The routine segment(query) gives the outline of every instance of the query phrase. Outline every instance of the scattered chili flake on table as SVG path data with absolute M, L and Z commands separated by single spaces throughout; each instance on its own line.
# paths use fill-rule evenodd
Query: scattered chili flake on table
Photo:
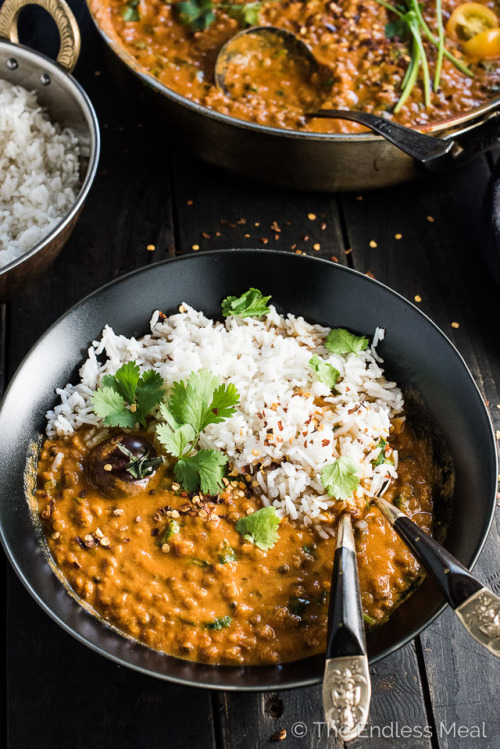
M 320 229 L 323 230 L 324 230 L 328 227 L 327 226 L 326 222 L 322 222 L 320 225 Z
M 352 248 L 346 248 L 348 249 L 344 250 L 344 254 L 348 255 L 349 254 L 352 252 Z
M 271 736 L 270 741 L 272 741 L 276 742 L 281 741 L 285 739 L 287 735 L 287 733 L 286 729 L 282 729 Z
M 373 240 L 371 240 L 369 244 L 370 247 L 372 248 L 376 248 L 378 246 L 376 242 Z
M 313 249 L 316 251 L 319 251 L 321 247 L 320 243 L 316 243 L 313 245 Z
M 268 238 L 264 237 L 262 237 L 260 241 L 265 245 L 269 242 Z
M 430 221 L 428 222 L 433 223 L 435 220 L 433 216 L 429 215 L 428 217 L 427 215 L 427 221 Z
M 367 276 L 371 278 L 375 279 L 375 277 L 373 273 L 369 271 L 368 271 L 364 274 Z
M 457 322 L 452 322 L 451 325 L 452 328 L 458 329 L 459 327 L 459 323 Z
M 363 200 L 363 196 L 361 195 L 358 196 L 357 195 L 355 199 L 359 201 L 362 201 Z
M 414 300 L 414 301 L 418 303 L 422 301 L 422 300 L 420 296 L 421 295 L 415 295 Z
M 270 228 L 272 231 L 277 232 L 281 232 L 281 229 L 275 220 L 271 225 Z
M 155 251 L 156 248 L 154 244 L 149 244 L 146 249 L 149 251 Z
M 312 213 L 308 213 L 307 218 L 312 221 L 316 220 L 316 214 Z
M 330 259 L 334 262 L 338 262 L 338 258 L 336 256 L 332 255 Z
M 193 204 L 193 200 L 189 200 L 185 203 L 189 206 L 192 206 Z

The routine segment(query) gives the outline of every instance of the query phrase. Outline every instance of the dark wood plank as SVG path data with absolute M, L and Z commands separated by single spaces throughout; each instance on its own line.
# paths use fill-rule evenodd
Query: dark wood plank
M 345 744 L 325 725 L 321 697 L 321 687 L 310 688 L 286 692 L 255 695 L 224 694 L 217 697 L 223 746 L 232 749 L 251 749 L 259 747 L 282 730 L 286 730 L 286 749 L 334 749 Z M 430 749 L 431 743 L 421 684 L 416 676 L 418 669 L 414 644 L 411 644 L 371 668 L 373 695 L 369 721 L 360 738 L 349 743 L 349 748 L 388 749 L 396 744 L 403 749 Z
M 176 152 L 173 165 L 173 180 L 175 185 L 176 251 L 182 253 L 215 249 L 240 248 L 256 248 L 297 252 L 328 258 L 336 257 L 339 262 L 346 263 L 344 240 L 335 198 L 327 194 L 296 192 L 243 180 L 227 172 L 202 163 L 181 152 Z

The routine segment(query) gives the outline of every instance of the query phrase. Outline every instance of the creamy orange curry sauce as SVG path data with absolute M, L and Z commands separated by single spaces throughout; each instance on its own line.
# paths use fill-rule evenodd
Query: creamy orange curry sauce
M 308 119 L 305 114 L 318 106 L 368 111 L 386 115 L 410 126 L 421 126 L 466 112 L 498 96 L 500 84 L 500 34 L 491 29 L 490 38 L 475 46 L 476 57 L 464 53 L 464 40 L 453 33 L 445 33 L 445 46 L 471 73 L 465 73 L 445 58 L 438 87 L 432 85 L 437 63 L 436 46 L 430 43 L 422 30 L 421 36 L 428 63 L 432 90 L 427 106 L 424 101 L 423 64 L 419 69 L 410 95 L 399 111 L 394 112 L 402 93 L 410 60 L 415 53 L 409 29 L 397 27 L 398 16 L 375 0 L 266 0 L 252 3 L 191 0 L 184 2 L 165 2 L 161 0 L 89 0 L 89 4 L 99 24 L 109 38 L 128 55 L 131 64 L 184 97 L 223 114 L 269 126 L 317 132 L 355 132 L 360 126 L 340 120 Z M 255 25 L 276 26 L 292 32 L 309 46 L 320 66 L 321 78 L 314 82 L 319 98 L 299 95 L 296 88 L 303 88 L 303 80 L 292 77 L 292 84 L 288 85 L 278 60 L 263 56 L 262 64 L 274 74 L 264 79 L 247 60 L 232 77 L 232 95 L 226 95 L 214 85 L 214 70 L 217 54 L 225 43 L 244 28 Z M 438 31 L 435 0 L 425 0 L 419 5 L 432 34 Z M 453 12 L 461 5 L 460 0 L 442 0 L 442 18 L 445 27 Z M 495 25 L 500 15 L 499 3 L 489 0 L 483 5 L 489 9 Z M 203 28 L 196 30 L 185 24 L 190 20 Z M 468 34 L 484 28 L 473 24 Z
M 238 519 L 262 507 L 251 473 L 225 478 L 225 490 L 215 497 L 183 492 L 173 481 L 169 467 L 162 463 L 144 483 L 130 482 L 128 491 L 120 480 L 104 494 L 94 487 L 95 458 L 106 456 L 124 433 L 112 432 L 106 444 L 91 448 L 86 446 L 87 431 L 81 430 L 70 438 L 46 439 L 40 454 L 36 498 L 45 537 L 53 560 L 76 595 L 100 617 L 121 632 L 157 650 L 183 658 L 213 664 L 274 664 L 301 658 L 324 651 L 326 644 L 327 616 L 335 543 L 334 537 L 321 541 L 313 530 L 287 518 L 281 520 L 277 544 L 263 552 L 234 529 Z M 353 511 L 363 608 L 368 627 L 383 622 L 420 575 L 419 566 L 377 510 L 369 505 Z M 390 443 L 399 453 L 398 479 L 385 494 L 426 531 L 432 530 L 432 467 L 426 445 L 399 423 Z M 338 500 L 320 522 L 335 528 L 346 503 Z M 152 439 L 151 434 L 138 433 L 127 438 Z

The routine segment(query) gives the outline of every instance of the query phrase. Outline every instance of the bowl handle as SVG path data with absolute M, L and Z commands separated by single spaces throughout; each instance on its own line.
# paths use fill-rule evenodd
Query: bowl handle
M 41 6 L 49 13 L 56 24 L 60 35 L 60 47 L 57 57 L 57 63 L 63 67 L 67 72 L 71 73 L 76 65 L 79 56 L 81 43 L 79 28 L 74 16 L 65 0 L 5 0 L 0 11 L 0 37 L 4 37 L 15 43 L 19 43 L 18 28 L 18 19 L 21 9 L 28 5 L 33 4 Z

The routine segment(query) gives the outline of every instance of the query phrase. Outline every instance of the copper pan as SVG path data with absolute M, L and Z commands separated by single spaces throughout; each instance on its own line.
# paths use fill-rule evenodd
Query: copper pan
M 413 180 L 426 173 L 424 168 L 381 137 L 370 134 L 326 134 L 285 130 L 242 121 L 206 108 L 174 92 L 145 71 L 123 47 L 99 0 L 87 0 L 87 4 L 100 34 L 111 50 L 152 92 L 154 105 L 161 110 L 168 125 L 176 136 L 193 154 L 206 161 L 252 178 L 287 187 L 310 190 L 349 191 L 382 188 Z M 454 139 L 456 146 L 452 157 L 440 168 L 448 170 L 493 147 L 500 139 L 500 96 L 462 115 L 438 122 L 425 130 L 440 137 Z

